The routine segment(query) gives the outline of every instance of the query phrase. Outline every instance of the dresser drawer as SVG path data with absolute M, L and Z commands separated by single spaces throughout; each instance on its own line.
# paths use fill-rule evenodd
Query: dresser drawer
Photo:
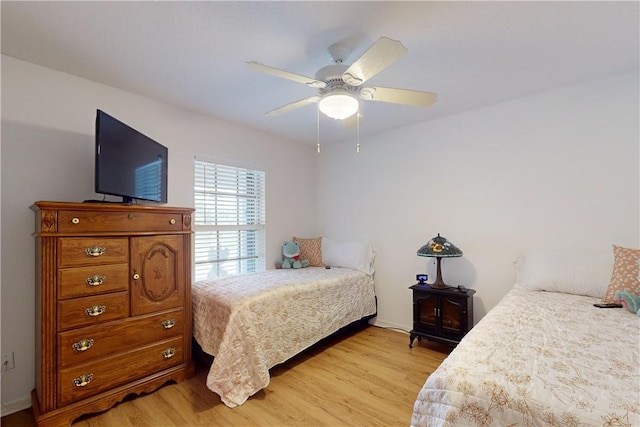
M 115 212 L 105 212 L 85 211 L 63 210 L 58 211 L 58 232 L 64 233 L 83 232 L 137 232 L 152 231 L 156 232 L 179 231 L 183 231 L 183 215 L 179 213 L 137 212 L 133 208 L 131 211 Z
M 59 257 L 58 264 L 59 268 L 77 266 L 88 266 L 117 263 L 126 263 L 129 261 L 128 238 L 120 238 L 88 237 L 86 238 L 60 238 L 58 243 Z
M 116 354 L 91 362 L 59 370 L 58 389 L 58 405 L 65 405 L 127 383 L 183 362 L 183 340 L 181 336 L 173 339 L 167 340 L 138 349 Z
M 59 301 L 58 304 L 58 330 L 62 331 L 73 328 L 92 325 L 103 322 L 128 317 L 129 315 L 129 292 L 116 292 L 118 293 L 105 294 Z
M 87 267 L 64 268 L 58 270 L 58 299 L 66 299 L 81 296 L 85 296 L 124 290 L 128 290 L 129 276 L 129 268 L 128 264 L 115 264 L 111 265 L 103 265 Z
M 106 355 L 124 350 L 138 348 L 147 344 L 182 335 L 184 331 L 183 310 L 179 309 L 158 314 L 142 316 L 120 320 L 60 333 L 58 335 L 58 362 L 62 368 L 73 364 L 86 362 Z

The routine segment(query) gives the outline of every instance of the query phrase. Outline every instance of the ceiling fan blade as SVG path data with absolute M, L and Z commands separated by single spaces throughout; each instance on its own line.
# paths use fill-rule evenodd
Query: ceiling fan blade
M 267 73 L 275 76 L 294 81 L 305 84 L 308 86 L 315 88 L 324 88 L 326 85 L 326 83 L 315 79 L 269 66 L 260 63 L 255 61 L 251 61 L 246 63 L 250 68 L 256 71 Z
M 373 87 L 365 87 L 360 90 L 360 97 L 365 100 L 377 101 L 416 106 L 423 107 L 428 107 L 437 101 L 438 95 L 435 93 L 412 90 L 391 88 L 387 87 L 371 86 Z
M 293 102 L 277 108 L 265 113 L 265 116 L 272 116 L 279 115 L 310 104 L 318 102 L 322 98 L 319 96 L 312 96 L 307 98 Z
M 346 83 L 352 86 L 358 86 L 377 74 L 407 53 L 407 49 L 403 46 L 401 42 L 386 37 L 382 37 L 376 42 L 362 55 L 343 73 L 342 78 Z

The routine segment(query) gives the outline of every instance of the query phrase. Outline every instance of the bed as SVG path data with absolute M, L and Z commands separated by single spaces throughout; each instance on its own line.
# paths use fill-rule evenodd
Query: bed
M 243 404 L 248 398 L 269 384 L 269 369 L 285 361 L 324 338 L 353 322 L 371 317 L 376 314 L 376 301 L 373 276 L 353 268 L 339 268 L 309 267 L 300 269 L 279 269 L 200 282 L 193 285 L 193 333 L 195 339 L 204 352 L 214 357 L 206 382 L 209 389 L 220 395 L 221 399 L 227 406 L 232 407 Z
M 586 258 L 587 264 L 550 256 L 534 258 L 532 262 L 520 269 L 518 282 L 488 314 L 473 328 L 435 371 L 426 380 L 415 401 L 411 426 L 639 426 L 640 372 L 640 316 L 623 308 L 602 309 L 592 306 L 610 292 L 609 278 L 613 282 L 611 263 L 606 268 L 607 258 Z M 635 270 L 627 268 L 627 273 L 634 286 L 640 285 L 640 251 L 637 251 Z

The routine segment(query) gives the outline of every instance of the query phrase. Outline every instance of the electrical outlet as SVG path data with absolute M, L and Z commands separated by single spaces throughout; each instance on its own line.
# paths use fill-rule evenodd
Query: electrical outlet
M 2 354 L 2 369 L 3 371 L 10 370 L 15 368 L 14 356 L 14 352 L 9 352 L 11 353 L 6 353 Z

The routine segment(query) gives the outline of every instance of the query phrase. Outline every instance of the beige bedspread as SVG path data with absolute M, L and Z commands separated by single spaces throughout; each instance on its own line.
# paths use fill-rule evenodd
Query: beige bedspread
M 596 298 L 548 292 L 535 292 L 514 288 L 469 333 L 433 374 L 428 377 L 415 402 L 411 426 L 582 426 L 631 427 L 640 426 L 639 404 L 640 398 L 640 317 L 622 309 L 600 309 L 592 306 Z
M 345 268 L 334 268 L 311 267 L 297 270 L 270 270 L 260 273 L 241 275 L 196 283 L 193 287 L 193 329 L 194 337 L 205 352 L 215 357 L 207 378 L 207 387 L 220 395 L 223 402 L 230 407 L 243 404 L 249 397 L 269 384 L 269 368 L 285 361 L 313 344 L 352 322 L 376 313 L 376 307 L 373 278 L 361 272 Z

